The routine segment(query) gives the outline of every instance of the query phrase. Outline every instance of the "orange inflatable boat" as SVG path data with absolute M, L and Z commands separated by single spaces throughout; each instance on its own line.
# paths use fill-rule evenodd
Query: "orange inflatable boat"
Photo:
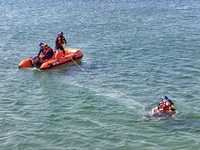
M 55 52 L 52 58 L 48 60 L 46 58 L 45 62 L 41 63 L 38 65 L 37 66 L 34 62 L 34 58 L 31 57 L 26 59 L 22 60 L 19 65 L 19 68 L 28 68 L 35 67 L 41 70 L 46 70 L 53 69 L 69 64 L 76 62 L 78 62 L 83 56 L 83 54 L 81 50 L 76 48 L 66 48 L 65 51 L 65 56 L 63 56 L 63 52 L 59 50 L 57 56 Z M 41 59 L 45 56 L 42 56 L 41 54 L 39 60 L 43 60 Z

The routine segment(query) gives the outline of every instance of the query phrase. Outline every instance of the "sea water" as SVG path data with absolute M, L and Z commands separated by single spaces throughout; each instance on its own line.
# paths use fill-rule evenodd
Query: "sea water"
M 200 149 L 200 122 L 199 103 L 200 91 L 200 3 L 196 0 L 169 0 L 165 1 L 155 0 L 87 0 L 63 0 L 59 1 L 49 0 L 5 0 L 0 2 L 0 49 L 1 55 L 0 64 L 0 133 L 0 149 L 8 150 L 13 149 L 29 149 L 51 150 L 82 149 L 91 150 L 95 149 L 144 150 L 190 149 L 195 150 Z M 78 65 L 67 66 L 51 71 L 39 71 L 35 69 L 19 69 L 18 65 L 22 59 L 36 56 L 39 50 L 38 43 L 45 42 L 53 48 L 56 35 L 62 30 L 68 43 L 66 47 L 79 48 L 83 51 L 84 56 Z M 178 113 L 175 118 L 168 118 L 159 120 L 149 117 L 149 112 L 161 99 L 165 95 L 173 100 Z

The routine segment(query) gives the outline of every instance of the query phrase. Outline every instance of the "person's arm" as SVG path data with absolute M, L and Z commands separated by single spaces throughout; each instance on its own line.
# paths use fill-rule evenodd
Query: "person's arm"
M 44 49 L 42 48 L 41 47 L 38 54 L 38 58 Z
M 67 46 L 67 42 L 64 36 L 65 45 L 66 44 Z

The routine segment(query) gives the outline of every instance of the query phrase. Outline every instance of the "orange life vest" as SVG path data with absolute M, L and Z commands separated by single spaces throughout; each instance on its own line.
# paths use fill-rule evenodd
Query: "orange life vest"
M 58 34 L 57 39 L 56 45 L 58 46 L 62 46 L 65 42 L 64 37 L 62 35 Z
M 167 106 L 166 105 L 162 107 L 161 113 L 167 113 L 172 111 L 172 106 L 171 105 Z
M 45 55 L 52 50 L 52 48 L 48 46 L 45 46 L 43 51 L 42 52 L 43 55 Z

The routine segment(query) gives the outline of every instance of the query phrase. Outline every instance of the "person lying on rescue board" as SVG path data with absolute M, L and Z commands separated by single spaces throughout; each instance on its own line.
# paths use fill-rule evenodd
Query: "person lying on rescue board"
M 158 113 L 159 114 L 171 113 L 175 112 L 174 104 L 175 103 L 170 100 L 170 98 L 169 100 L 167 96 L 164 96 L 158 105 L 153 109 L 152 108 L 152 112 L 150 113 L 154 114 Z

